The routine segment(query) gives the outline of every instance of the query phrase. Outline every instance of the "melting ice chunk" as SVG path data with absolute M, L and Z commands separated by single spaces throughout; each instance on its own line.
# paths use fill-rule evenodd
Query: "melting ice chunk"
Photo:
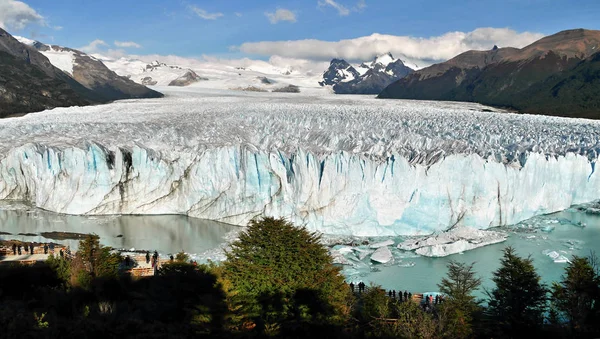
M 371 260 L 381 263 L 386 263 L 390 262 L 393 258 L 393 256 L 390 250 L 387 246 L 385 246 L 377 249 L 371 256 Z
M 394 245 L 394 241 L 390 239 L 388 240 L 376 243 L 370 245 L 370 248 L 372 248 L 376 249 L 382 247 Z
M 357 252 L 358 257 L 361 261 L 362 260 L 367 257 L 367 256 L 373 252 L 373 251 L 361 248 L 353 248 L 354 251 Z
M 432 257 L 441 257 L 462 252 L 476 248 L 505 241 L 508 235 L 502 232 L 480 230 L 468 227 L 458 227 L 445 232 L 423 237 L 420 237 L 407 240 L 399 244 L 398 248 L 404 250 L 413 250 L 420 255 Z

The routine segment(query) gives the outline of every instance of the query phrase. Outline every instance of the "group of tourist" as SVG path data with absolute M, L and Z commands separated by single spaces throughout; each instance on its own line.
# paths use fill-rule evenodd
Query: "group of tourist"
M 366 285 L 362 282 L 360 282 L 355 286 L 358 288 L 358 292 L 361 293 L 365 291 L 365 289 Z M 353 293 L 354 291 L 355 293 L 355 287 L 354 283 L 351 282 L 349 285 Z
M 403 293 L 401 290 L 400 291 L 399 289 L 397 293 L 396 290 L 391 290 L 389 291 L 388 292 L 388 296 L 391 298 L 399 300 L 401 302 L 411 300 L 413 295 L 412 294 L 412 293 L 405 290 Z M 395 297 L 398 296 L 398 298 Z
M 435 305 L 441 304 L 444 300 L 443 295 L 424 295 L 421 304 L 425 311 L 431 310 Z M 403 293 L 401 290 L 390 290 L 386 293 L 389 297 L 402 302 L 408 301 L 413 299 L 413 294 L 405 290 Z M 365 285 L 362 281 L 355 285 L 352 281 L 349 286 L 353 293 L 361 293 L 365 292 Z
M 22 255 L 23 253 L 27 254 L 27 253 L 31 255 L 34 254 L 35 247 L 33 243 L 31 244 L 27 244 L 26 242 L 23 246 L 21 243 L 17 244 L 18 243 L 13 243 L 12 247 L 13 255 Z M 49 249 L 53 249 L 53 245 L 44 244 L 43 246 L 44 254 L 48 254 Z
M 435 295 L 435 297 L 432 295 L 426 295 L 422 298 L 424 302 L 420 303 L 424 311 L 432 311 L 436 305 L 443 303 L 444 299 L 443 295 Z
M 157 251 L 155 250 L 151 258 L 149 251 L 147 251 L 145 256 L 146 262 L 147 264 L 151 262 L 151 267 L 154 268 L 158 266 L 159 260 L 158 262 L 159 255 Z

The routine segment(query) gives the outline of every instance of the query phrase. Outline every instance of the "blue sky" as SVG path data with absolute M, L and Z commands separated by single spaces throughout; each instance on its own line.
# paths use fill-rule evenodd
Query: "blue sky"
M 440 37 L 449 32 L 470 32 L 483 27 L 508 28 L 516 34 L 527 32 L 546 35 L 570 28 L 600 29 L 600 0 L 497 0 L 468 0 L 458 1 L 442 0 L 289 0 L 273 1 L 223 0 L 215 1 L 193 0 L 107 0 L 99 1 L 63 0 L 59 1 L 37 0 L 24 0 L 25 4 L 41 17 L 11 24 L 10 11 L 1 12 L 2 6 L 13 6 L 20 1 L 0 0 L 0 22 L 12 33 L 75 48 L 85 46 L 98 39 L 108 44 L 99 46 L 106 49 L 120 49 L 128 53 L 165 55 L 170 54 L 189 57 L 208 55 L 233 58 L 246 56 L 265 59 L 269 57 L 269 50 L 251 48 L 231 49 L 249 42 L 280 41 L 309 39 L 333 41 L 363 37 L 377 33 L 387 36 L 406 36 L 416 38 Z M 140 48 L 115 46 L 115 41 L 135 42 Z M 286 20 L 275 22 L 269 19 L 268 13 Z M 510 44 L 510 36 L 498 40 L 505 44 Z M 529 41 L 516 39 L 515 44 L 519 45 Z

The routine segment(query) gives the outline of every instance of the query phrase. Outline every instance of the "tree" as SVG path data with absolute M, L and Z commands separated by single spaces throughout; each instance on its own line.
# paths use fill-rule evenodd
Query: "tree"
M 367 291 L 359 295 L 355 313 L 356 320 L 358 320 L 361 331 L 357 332 L 357 337 L 387 338 L 435 338 L 437 334 L 437 326 L 431 314 L 425 312 L 420 305 L 414 302 L 403 302 L 390 298 L 383 289 L 376 285 L 371 285 Z
M 121 255 L 117 253 L 112 253 L 110 247 L 102 246 L 99 241 L 99 236 L 95 235 L 87 235 L 84 239 L 79 242 L 79 248 L 72 262 L 71 277 L 72 282 L 84 288 L 89 288 L 92 281 L 96 278 L 118 278 L 119 266 L 122 261 Z
M 223 277 L 230 281 L 240 308 L 256 326 L 257 331 L 264 334 L 269 328 L 276 334 L 281 326 L 295 326 L 300 323 L 329 324 L 343 321 L 349 313 L 345 297 L 350 293 L 339 268 L 334 266 L 327 250 L 320 242 L 320 236 L 298 227 L 282 219 L 264 218 L 251 221 L 245 231 L 240 233 L 239 239 L 231 244 L 231 249 L 226 252 L 226 259 L 223 263 Z
M 56 257 L 51 253 L 46 261 L 46 262 L 56 273 L 57 277 L 64 283 L 68 284 L 70 280 L 71 274 L 71 261 L 68 259 L 63 257 L 57 256 Z
M 447 277 L 443 278 L 440 284 L 438 284 L 439 291 L 445 296 L 444 303 L 438 306 L 440 323 L 444 336 L 451 338 L 468 338 L 473 334 L 472 324 L 474 313 L 478 311 L 479 307 L 478 303 L 472 293 L 481 285 L 481 279 L 476 276 L 473 269 L 474 263 L 469 265 L 451 260 L 447 265 L 448 271 Z
M 182 252 L 178 252 L 175 257 L 175 261 L 180 262 L 186 263 L 189 261 L 189 257 L 185 252 L 181 251 Z
M 592 333 L 598 333 L 599 326 L 598 321 L 600 296 L 599 279 L 589 259 L 576 256 L 575 255 L 565 269 L 565 274 L 560 282 L 554 282 L 552 288 L 552 305 L 560 314 L 565 319 L 569 322 L 570 328 L 575 334 Z
M 500 268 L 493 273 L 493 280 L 496 286 L 490 293 L 488 290 L 488 314 L 499 333 L 512 337 L 520 337 L 537 332 L 542 326 L 547 303 L 547 288 L 542 282 L 534 267 L 530 257 L 524 259 L 516 255 L 515 251 L 512 247 L 508 247 L 504 249 Z

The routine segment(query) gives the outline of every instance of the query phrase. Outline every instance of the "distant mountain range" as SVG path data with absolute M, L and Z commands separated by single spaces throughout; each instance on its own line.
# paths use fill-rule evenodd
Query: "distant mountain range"
M 176 65 L 168 65 L 157 60 L 150 63 L 135 59 L 130 59 L 124 58 L 114 59 L 102 56 L 98 56 L 106 65 L 120 75 L 128 78 L 137 83 L 147 86 L 187 86 L 195 82 L 208 80 L 207 78 L 199 76 L 196 72 L 190 69 Z
M 329 68 L 323 73 L 323 80 L 318 83 L 322 86 L 332 86 L 333 90 L 336 94 L 378 94 L 388 85 L 412 73 L 414 70 L 406 66 L 401 59 L 396 59 L 389 53 L 384 55 L 377 57 L 369 64 L 363 63 L 356 67 L 352 66 L 346 61 L 342 59 L 333 59 L 330 64 Z
M 512 48 L 493 48 L 487 51 L 470 51 L 463 53 L 448 61 L 419 70 L 391 84 L 379 94 L 379 98 L 466 101 L 510 108 L 529 113 L 600 119 L 600 31 L 577 29 L 564 31 L 545 37 L 522 49 Z
M 55 46 L 51 46 L 25 39 L 26 44 L 22 43 L 7 32 L 0 28 L 0 118 L 10 115 L 39 111 L 49 108 L 104 103 L 119 99 L 161 97 L 162 94 L 135 83 L 128 79 L 119 76 L 94 58 L 76 50 Z

